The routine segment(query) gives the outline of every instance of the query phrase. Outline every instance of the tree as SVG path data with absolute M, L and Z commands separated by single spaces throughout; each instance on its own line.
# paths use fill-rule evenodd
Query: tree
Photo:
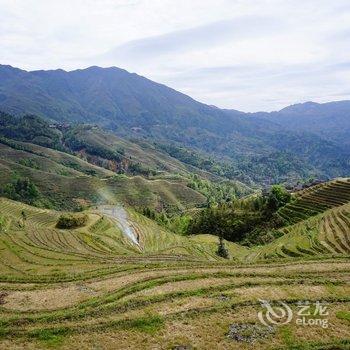
M 226 247 L 223 239 L 221 235 L 219 238 L 218 249 L 216 253 L 219 256 L 223 258 L 228 259 L 229 257 L 229 253 L 227 248 Z
M 290 202 L 291 198 L 291 194 L 282 186 L 278 185 L 274 185 L 271 189 L 267 199 L 267 207 L 269 211 L 274 212 L 278 210 L 281 207 L 285 205 Z
M 238 242 L 245 238 L 246 234 L 252 230 L 261 220 L 259 213 L 252 213 L 244 211 L 237 211 L 229 204 L 225 203 L 214 207 L 204 209 L 195 215 L 188 225 L 188 234 L 197 234 L 208 233 L 222 237 L 229 241 Z

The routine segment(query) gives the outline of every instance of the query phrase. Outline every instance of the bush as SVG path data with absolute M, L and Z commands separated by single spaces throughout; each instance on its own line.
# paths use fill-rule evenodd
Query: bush
M 88 219 L 87 215 L 83 214 L 74 214 L 76 215 L 70 214 L 64 214 L 60 216 L 56 225 L 57 228 L 66 229 L 70 229 L 80 227 L 85 225 Z
M 216 253 L 219 256 L 223 258 L 228 259 L 229 257 L 229 253 L 227 248 L 226 247 L 222 237 L 220 236 L 219 238 L 218 249 Z

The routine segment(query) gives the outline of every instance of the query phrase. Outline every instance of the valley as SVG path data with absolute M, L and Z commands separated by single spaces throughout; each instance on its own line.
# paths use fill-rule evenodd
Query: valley
M 350 263 L 350 158 L 344 135 L 347 129 L 347 103 L 295 105 L 278 112 L 251 114 L 204 105 L 172 89 L 119 69 L 93 67 L 76 71 L 21 71 L 8 66 L 0 66 L 0 184 L 0 349 L 163 349 L 182 350 L 205 349 L 349 349 Z M 312 313 L 325 304 L 328 312 L 316 321 L 311 316 L 298 320 L 298 310 L 302 301 L 309 303 Z M 330 130 L 323 132 L 306 122 L 305 130 L 293 119 L 300 120 L 310 115 Z M 331 118 L 335 112 L 342 127 L 332 128 Z M 270 316 L 269 322 L 260 319 L 261 315 Z M 267 301 L 271 311 L 265 310 Z

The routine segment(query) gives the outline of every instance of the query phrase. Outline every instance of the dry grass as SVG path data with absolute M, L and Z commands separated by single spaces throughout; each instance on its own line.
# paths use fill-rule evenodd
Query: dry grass
M 20 291 L 10 292 L 5 299 L 4 308 L 9 309 L 22 311 L 47 310 L 68 307 L 85 300 L 96 294 L 94 290 L 86 287 L 82 285 L 59 288 L 29 291 Z
M 298 327 L 293 323 L 287 326 L 278 327 L 275 335 L 251 344 L 239 342 L 229 339 L 226 335 L 230 324 L 237 323 L 257 322 L 256 314 L 257 310 L 250 306 L 240 309 L 221 311 L 216 313 L 201 315 L 195 318 L 184 317 L 176 320 L 169 320 L 158 332 L 151 334 L 132 329 L 114 330 L 109 330 L 91 333 L 76 334 L 66 337 L 60 345 L 60 349 L 67 350 L 79 348 L 83 350 L 98 349 L 104 350 L 125 349 L 171 349 L 178 345 L 186 345 L 198 349 L 210 350 L 215 349 L 225 350 L 230 349 L 241 349 L 245 350 L 262 349 L 289 348 L 293 341 L 294 345 L 311 342 L 332 343 L 349 335 L 349 325 L 340 321 L 333 315 L 345 305 L 333 305 L 329 317 L 330 328 L 325 329 L 315 326 Z M 46 349 L 44 343 L 29 341 L 19 343 L 5 341 L 0 345 L 11 346 L 11 349 Z
M 336 347 L 339 341 L 349 338 L 349 324 L 347 320 L 335 317 L 335 311 L 349 311 L 350 279 L 350 261 L 344 258 L 321 260 L 281 260 L 277 262 L 249 263 L 239 263 L 215 259 L 210 242 L 189 240 L 185 237 L 174 236 L 157 228 L 147 220 L 131 212 L 137 226 L 148 240 L 146 253 L 136 252 L 121 239 L 121 234 L 107 221 L 100 220 L 98 215 L 92 214 L 86 227 L 64 232 L 54 229 L 57 213 L 29 207 L 3 200 L 0 210 L 11 219 L 9 231 L 0 235 L 0 291 L 3 295 L 0 310 L 0 349 L 43 349 L 56 347 L 62 349 L 172 349 L 176 345 L 189 345 L 196 349 L 270 349 L 276 347 L 289 347 L 305 342 L 327 342 Z M 285 300 L 294 308 L 295 300 L 328 300 L 331 326 L 327 329 L 297 326 L 293 323 L 283 327 L 278 327 L 275 334 L 252 345 L 228 339 L 227 334 L 231 323 L 258 323 L 257 312 L 261 309 L 258 299 L 278 301 Z M 18 226 L 16 218 L 21 215 L 21 208 L 25 208 L 28 218 L 24 228 Z M 170 250 L 185 251 L 184 255 L 176 254 Z

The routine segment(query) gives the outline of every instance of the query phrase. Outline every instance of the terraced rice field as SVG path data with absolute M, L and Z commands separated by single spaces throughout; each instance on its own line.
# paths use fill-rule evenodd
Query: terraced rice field
M 297 195 L 295 201 L 278 211 L 278 215 L 292 223 L 284 228 L 279 230 L 283 236 L 270 244 L 252 250 L 246 258 L 250 261 L 260 259 L 269 259 L 290 258 L 297 257 L 302 258 L 334 256 L 350 256 L 350 183 L 349 179 L 339 179 L 325 184 L 318 185 L 303 191 Z
M 347 179 L 338 179 L 322 184 L 314 186 L 302 191 L 296 195 L 296 200 L 279 210 L 278 214 L 287 222 L 291 224 L 296 223 L 335 207 L 341 206 L 350 202 L 350 179 L 346 178 Z
M 246 258 L 251 261 L 255 261 L 258 259 L 301 258 L 315 258 L 343 256 L 350 256 L 350 204 L 347 204 L 328 210 L 323 213 L 282 229 L 283 236 L 273 242 L 262 247 L 252 249 Z
M 32 207 L 0 198 L 0 215 L 4 220 L 0 234 L 0 349 L 44 349 L 49 348 L 72 349 L 254 349 L 288 348 L 293 349 L 347 349 L 350 345 L 350 285 L 349 236 L 350 204 L 337 206 L 287 228 L 284 236 L 269 245 L 249 250 L 236 244 L 227 244 L 232 258 L 229 262 L 214 255 L 218 240 L 210 235 L 197 236 L 190 239 L 167 232 L 146 218 L 128 209 L 130 223 L 139 236 L 139 247 L 123 234 L 114 220 L 106 217 L 96 210 L 89 212 L 89 221 L 85 227 L 73 230 L 60 230 L 55 227 L 59 213 Z M 275 305 L 284 300 L 294 312 L 293 320 L 285 325 L 277 324 L 266 337 L 255 336 L 253 343 L 228 336 L 231 325 L 261 326 L 257 314 L 262 308 L 259 299 L 268 299 Z M 296 325 L 297 302 L 306 299 L 312 303 L 319 301 L 327 304 L 329 327 L 325 328 L 315 325 Z

